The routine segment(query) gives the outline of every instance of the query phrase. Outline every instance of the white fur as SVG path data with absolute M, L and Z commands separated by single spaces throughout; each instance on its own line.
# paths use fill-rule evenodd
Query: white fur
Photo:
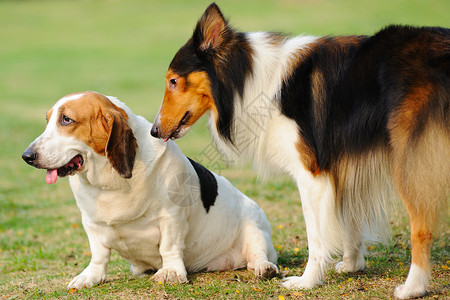
M 82 215 L 82 222 L 88 236 L 92 255 L 91 261 L 86 269 L 69 283 L 68 289 L 89 287 L 104 281 L 111 250 L 115 250 L 130 263 L 133 274 L 140 274 L 148 270 L 157 270 L 153 280 L 164 282 L 187 282 L 186 271 L 215 270 L 224 270 L 248 267 L 254 270 L 256 275 L 261 276 L 277 272 L 275 251 L 272 244 L 270 226 L 262 210 L 250 199 L 237 190 L 224 178 L 214 173 L 218 186 L 218 195 L 214 204 L 207 213 L 200 198 L 199 183 L 195 170 L 173 141 L 163 142 L 150 136 L 151 124 L 143 118 L 135 115 L 121 102 L 112 96 L 108 98 L 128 114 L 128 124 L 132 129 L 138 145 L 132 179 L 123 179 L 112 167 L 107 158 L 73 137 L 64 137 L 58 134 L 56 123 L 58 119 L 57 109 L 71 97 L 66 97 L 57 102 L 46 130 L 31 146 L 39 150 L 39 156 L 53 168 L 57 168 L 67 163 L 74 155 L 81 154 L 85 160 L 83 170 L 70 178 L 70 184 Z M 190 201 L 184 203 L 175 203 L 170 195 L 174 190 Z M 179 176 L 180 182 L 174 181 Z
M 45 130 L 32 144 L 36 150 L 40 153 L 39 158 L 39 163 L 49 169 L 54 169 L 60 167 L 68 162 L 76 155 L 82 151 L 86 147 L 84 143 L 72 137 L 59 134 L 57 125 L 59 121 L 59 114 L 55 112 L 67 101 L 80 98 L 83 94 L 76 94 L 61 98 L 53 107 L 54 114 L 53 112 L 48 122 L 48 124 Z
M 228 157 L 233 160 L 239 160 L 243 158 L 251 159 L 259 173 L 264 176 L 280 173 L 290 174 L 296 182 L 300 193 L 307 230 L 309 249 L 309 259 L 303 276 L 284 279 L 283 286 L 290 288 L 311 288 L 319 284 L 323 281 L 325 269 L 332 260 L 332 254 L 337 253 L 342 247 L 342 235 L 341 228 L 334 211 L 334 198 L 330 178 L 323 176 L 314 177 L 302 164 L 296 145 L 299 137 L 297 123 L 281 114 L 279 104 L 279 93 L 282 83 L 280 79 L 288 76 L 290 59 L 294 58 L 300 49 L 306 49 L 315 41 L 317 37 L 305 36 L 284 40 L 279 46 L 269 42 L 271 37 L 266 33 L 259 32 L 247 34 L 254 52 L 254 75 L 249 77 L 245 85 L 243 101 L 235 101 L 234 129 L 233 136 L 236 147 L 232 146 L 220 137 L 215 126 L 216 121 L 213 114 L 210 115 L 210 126 L 212 134 L 220 150 Z
M 414 264 L 412 264 L 410 268 L 409 273 L 407 279 L 405 283 L 397 287 L 394 294 L 396 298 L 403 299 L 409 299 L 424 296 L 426 293 L 426 288 L 430 277 L 430 273 L 426 271 Z
M 270 34 L 262 32 L 247 33 L 254 51 L 253 60 L 253 75 L 248 78 L 246 82 L 242 101 L 236 100 L 235 104 L 232 136 L 236 146 L 231 145 L 219 136 L 215 123 L 214 114 L 210 113 L 210 129 L 220 151 L 234 161 L 252 159 L 258 172 L 263 176 L 275 173 L 287 173 L 294 177 L 297 176 L 299 164 L 298 153 L 294 146 L 298 139 L 297 128 L 295 122 L 287 118 L 280 113 L 277 93 L 279 92 L 282 83 L 279 79 L 286 76 L 289 55 L 293 55 L 298 50 L 307 48 L 309 44 L 317 38 L 308 36 L 287 40 L 278 48 L 269 43 Z

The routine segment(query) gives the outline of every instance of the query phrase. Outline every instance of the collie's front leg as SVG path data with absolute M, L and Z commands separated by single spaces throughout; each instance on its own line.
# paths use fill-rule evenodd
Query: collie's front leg
M 315 177 L 306 175 L 303 175 L 298 184 L 300 194 L 302 202 L 302 208 L 306 225 L 309 253 L 307 265 L 302 276 L 296 276 L 288 277 L 283 280 L 282 286 L 291 289 L 310 289 L 322 283 L 327 266 L 331 260 L 331 254 L 335 241 L 339 241 L 340 231 L 340 227 L 334 212 L 334 194 L 328 177 L 319 175 Z

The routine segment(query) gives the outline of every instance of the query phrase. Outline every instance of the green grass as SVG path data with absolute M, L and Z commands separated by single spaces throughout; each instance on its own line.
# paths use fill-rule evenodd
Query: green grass
M 163 96 L 164 74 L 175 52 L 189 37 L 197 20 L 209 2 L 203 1 L 185 1 L 105 0 L 101 1 L 0 1 L 0 266 L 0 299 L 83 298 L 160 298 L 224 298 L 263 298 L 353 298 L 358 299 L 391 298 L 394 287 L 405 279 L 410 261 L 408 220 L 401 208 L 392 223 L 394 238 L 388 246 L 369 246 L 366 271 L 355 274 L 338 274 L 331 270 L 327 275 L 325 285 L 309 291 L 289 291 L 279 287 L 279 278 L 268 281 L 255 280 L 252 274 L 245 270 L 230 272 L 202 273 L 190 275 L 188 285 L 161 285 L 153 283 L 148 276 L 138 277 L 130 275 L 128 264 L 115 253 L 109 266 L 107 283 L 94 288 L 67 294 L 65 285 L 86 266 L 90 259 L 89 247 L 67 179 L 59 179 L 57 185 L 45 185 L 45 172 L 28 167 L 20 158 L 24 148 L 45 129 L 45 112 L 64 94 L 90 89 L 119 97 L 135 112 L 153 120 Z M 370 34 L 390 23 L 450 26 L 450 1 L 385 0 L 375 1 L 337 1 L 327 0 L 305 1 L 235 1 L 217 2 L 235 27 L 246 31 L 264 30 L 321 35 L 326 34 Z M 266 213 L 272 225 L 274 244 L 279 254 L 279 265 L 285 275 L 301 275 L 307 256 L 306 235 L 297 190 L 288 178 L 279 178 L 261 182 L 249 168 L 225 168 L 205 159 L 202 152 L 210 143 L 206 122 L 202 120 L 179 144 L 185 154 L 204 162 L 209 167 L 227 177 L 240 189 L 259 203 Z M 448 213 L 442 233 L 433 246 L 433 278 L 430 298 L 449 298 L 449 222 Z

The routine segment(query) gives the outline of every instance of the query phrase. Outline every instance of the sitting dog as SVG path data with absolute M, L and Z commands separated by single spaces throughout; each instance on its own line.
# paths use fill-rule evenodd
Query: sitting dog
M 50 184 L 55 183 L 58 176 L 72 175 L 69 181 L 82 216 L 82 222 L 88 237 L 93 258 L 86 269 L 69 283 L 68 289 L 88 288 L 104 281 L 111 250 L 116 250 L 130 263 L 132 274 L 141 274 L 149 270 L 158 270 L 152 277 L 157 282 L 184 283 L 188 281 L 186 272 L 229 270 L 246 267 L 253 270 L 257 277 L 268 278 L 278 274 L 276 264 L 277 256 L 272 244 L 270 225 L 263 211 L 250 199 L 234 188 L 230 182 L 184 156 L 173 141 L 164 142 L 148 135 L 152 125 L 142 117 L 133 114 L 130 109 L 117 99 L 89 91 L 67 95 L 60 99 L 47 114 L 47 126 L 44 132 L 27 148 L 22 157 L 28 164 L 41 169 L 47 169 L 46 181 Z

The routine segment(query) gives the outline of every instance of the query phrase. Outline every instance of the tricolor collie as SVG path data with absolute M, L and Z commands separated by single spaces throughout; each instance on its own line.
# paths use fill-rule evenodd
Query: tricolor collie
M 343 260 L 336 265 L 338 272 L 354 272 L 364 268 L 364 243 L 369 240 L 384 240 L 387 234 L 387 204 L 390 190 L 396 191 L 407 208 L 411 222 L 412 263 L 406 282 L 395 289 L 398 299 L 424 295 L 430 275 L 430 247 L 440 208 L 447 205 L 450 181 L 450 30 L 442 28 L 417 28 L 402 26 L 390 26 L 371 36 L 314 37 L 310 36 L 289 37 L 284 35 L 264 32 L 242 33 L 230 27 L 217 6 L 212 3 L 199 21 L 191 38 L 176 54 L 167 72 L 165 97 L 150 134 L 163 139 L 181 138 L 204 113 L 209 113 L 211 133 L 221 151 L 231 157 L 248 157 L 262 174 L 274 171 L 290 174 L 298 185 L 307 229 L 309 260 L 302 276 L 285 278 L 283 285 L 288 288 L 312 288 L 322 282 L 327 265 L 335 254 L 343 253 Z
M 82 215 L 82 221 L 89 240 L 92 256 L 91 262 L 84 271 L 69 283 L 68 289 L 79 289 L 92 286 L 105 280 L 111 250 L 115 250 L 132 265 L 132 274 L 140 274 L 148 270 L 155 270 L 153 277 L 157 282 L 187 282 L 187 273 L 203 270 L 227 270 L 245 267 L 254 270 L 256 276 L 267 278 L 277 274 L 276 253 L 272 245 L 270 225 L 262 210 L 251 200 L 236 189 L 224 178 L 213 173 L 183 155 L 174 142 L 167 143 L 149 136 L 152 124 L 141 117 L 133 114 L 130 109 L 114 97 L 109 97 L 93 92 L 70 94 L 60 99 L 47 114 L 48 123 L 44 133 L 35 140 L 23 154 L 23 159 L 30 165 L 47 170 L 46 183 L 55 183 L 58 176 L 72 175 L 69 181 Z

